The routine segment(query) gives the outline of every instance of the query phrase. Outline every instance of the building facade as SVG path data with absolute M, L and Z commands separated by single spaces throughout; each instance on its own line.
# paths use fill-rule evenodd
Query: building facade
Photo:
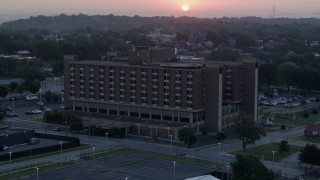
M 151 126 L 156 128 L 155 133 L 157 137 L 162 128 L 169 131 L 163 136 L 168 137 L 171 133 L 168 129 L 173 129 L 175 138 L 178 129 L 187 126 L 191 127 L 198 132 L 202 130 L 217 132 L 229 127 L 235 122 L 238 112 L 243 111 L 252 116 L 257 122 L 257 88 L 258 68 L 257 63 L 253 62 L 230 63 L 214 62 L 183 62 L 175 60 L 175 49 L 164 48 L 162 49 L 137 49 L 129 52 L 128 61 L 98 61 L 78 60 L 77 56 L 64 56 L 64 86 L 65 106 L 75 111 L 79 111 L 111 115 L 131 117 L 144 120 L 147 119 L 163 122 L 171 122 L 175 124 L 174 127 L 163 126 L 159 125 L 155 126 L 148 124 L 150 131 L 149 135 L 151 135 Z M 133 123 L 130 128 L 131 132 L 141 132 L 140 128 L 141 124 Z

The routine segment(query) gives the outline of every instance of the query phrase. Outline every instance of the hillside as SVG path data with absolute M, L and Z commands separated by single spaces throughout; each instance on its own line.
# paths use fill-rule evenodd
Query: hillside
M 157 17 L 159 16 L 151 17 L 145 17 L 135 16 L 131 17 L 127 16 L 103 15 L 95 15 L 91 16 L 82 14 L 76 15 L 67 15 L 63 14 L 58 16 L 43 16 L 31 17 L 28 19 L 23 19 L 7 22 L 0 25 L 0 29 L 11 30 L 16 31 L 34 29 L 43 29 L 52 32 L 65 32 L 79 30 L 85 30 L 92 29 L 90 30 L 110 31 L 127 30 L 139 28 L 165 28 L 163 29 L 172 28 L 181 29 L 200 30 L 199 27 L 202 29 L 209 29 L 214 28 L 218 25 L 241 25 L 264 24 L 307 24 L 320 25 L 320 20 L 315 18 L 295 19 L 282 18 L 270 19 L 265 19 L 257 17 L 233 18 L 211 18 L 177 17 L 179 18 L 171 17 Z

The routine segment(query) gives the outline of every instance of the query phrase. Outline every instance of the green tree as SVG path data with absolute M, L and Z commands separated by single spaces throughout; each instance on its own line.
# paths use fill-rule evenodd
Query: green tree
M 295 85 L 297 81 L 298 76 L 301 69 L 297 66 L 290 63 L 283 63 L 285 64 L 281 64 L 278 68 L 279 76 L 281 82 L 287 86 L 288 90 L 291 85 Z
M 10 89 L 11 91 L 15 91 L 18 85 L 18 83 L 16 82 L 10 82 Z
M 311 166 L 312 169 L 313 167 L 313 165 L 320 165 L 320 150 L 316 145 L 312 144 L 313 145 L 307 144 L 304 148 L 300 150 L 300 154 L 298 155 L 299 159 L 302 163 L 310 164 Z
M 8 94 L 8 88 L 6 86 L 0 85 L 0 96 L 1 98 L 5 98 Z
M 33 92 L 31 93 L 36 94 L 40 88 L 40 84 L 39 80 L 35 79 L 37 80 L 32 81 L 29 85 L 29 88 L 28 88 L 30 92 Z
M 0 109 L 0 121 L 3 120 L 4 116 L 5 118 L 6 110 L 4 108 L 2 109 Z
M 246 146 L 249 144 L 253 143 L 257 140 L 259 140 L 262 135 L 264 136 L 266 135 L 264 130 L 263 128 L 258 126 L 251 117 L 246 115 L 243 113 L 241 113 L 239 117 L 239 120 L 233 127 L 234 132 L 236 133 L 238 137 L 242 142 L 243 151 L 246 151 Z
M 277 68 L 275 64 L 271 63 L 267 63 L 259 66 L 259 84 L 267 84 L 268 89 L 270 86 L 270 84 L 275 84 L 277 75 Z
M 32 82 L 37 79 L 37 80 L 42 81 L 45 79 L 44 73 L 37 68 L 33 67 L 27 67 L 29 66 L 25 67 L 24 67 L 22 71 L 22 78 L 24 78 L 25 82 L 28 83 Z
M 278 152 L 279 150 L 281 157 L 283 152 L 288 153 L 290 150 L 290 146 L 288 145 L 288 141 L 284 140 L 282 140 L 278 145 Z
M 264 179 L 271 180 L 275 179 L 275 174 L 268 169 L 264 166 L 264 165 L 258 158 L 251 156 L 249 156 L 237 155 L 235 161 L 231 162 L 232 174 L 232 179 L 235 180 L 257 180 Z
M 178 135 L 179 141 L 184 143 L 185 144 L 189 147 L 196 143 L 196 138 L 195 134 L 193 130 L 193 128 L 187 127 L 185 128 L 183 128 L 179 130 Z
M 20 95 L 20 97 L 25 89 L 25 87 L 24 86 L 20 84 L 21 85 L 18 85 L 16 89 L 17 91 Z
M 216 134 L 215 137 L 219 142 L 223 141 L 227 138 L 226 137 L 225 133 L 221 132 L 220 132 Z
M 45 92 L 45 96 L 44 97 L 47 102 L 51 102 L 52 100 L 52 92 L 50 90 Z
M 302 89 L 311 90 L 319 89 L 319 84 L 317 83 L 320 77 L 320 73 L 319 70 L 307 66 L 303 68 L 302 68 L 297 75 L 297 80 L 296 82 L 298 86 Z

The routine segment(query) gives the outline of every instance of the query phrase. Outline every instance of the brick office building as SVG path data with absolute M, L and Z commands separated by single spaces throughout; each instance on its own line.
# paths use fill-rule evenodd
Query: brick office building
M 131 123 L 129 127 L 130 133 L 152 136 L 167 137 L 173 135 L 177 139 L 177 132 L 180 128 L 188 126 L 199 132 L 202 127 L 211 132 L 217 132 L 227 128 L 235 121 L 239 111 L 243 111 L 253 117 L 258 123 L 257 104 L 257 94 L 258 66 L 256 62 L 216 62 L 212 61 L 194 62 L 182 62 L 175 59 L 175 50 L 170 48 L 162 48 L 156 49 L 140 48 L 129 52 L 128 61 L 107 61 L 78 60 L 77 56 L 64 56 L 64 64 L 65 106 L 75 111 L 79 111 L 121 116 L 126 117 L 131 117 L 138 120 Z M 144 123 L 147 118 L 149 123 Z

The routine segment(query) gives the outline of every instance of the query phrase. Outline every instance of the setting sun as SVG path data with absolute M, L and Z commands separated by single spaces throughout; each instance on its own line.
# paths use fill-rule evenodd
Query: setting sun
M 182 10 L 186 12 L 187 11 L 190 9 L 188 5 L 183 5 L 181 8 Z

